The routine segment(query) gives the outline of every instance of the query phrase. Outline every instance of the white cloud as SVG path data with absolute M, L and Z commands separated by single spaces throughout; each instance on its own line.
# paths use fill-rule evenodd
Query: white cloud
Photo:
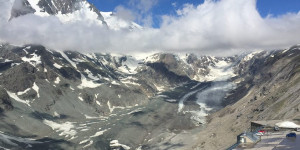
M 175 2 L 174 2 L 170 4 L 174 7 L 177 7 L 177 3 Z
M 38 44 L 42 44 L 50 48 L 63 50 L 68 49 L 82 51 L 115 52 L 128 53 L 156 51 L 179 52 L 191 52 L 203 54 L 227 55 L 239 52 L 242 50 L 283 48 L 291 46 L 300 42 L 300 13 L 290 13 L 282 16 L 262 18 L 256 9 L 256 0 L 228 0 L 214 1 L 208 0 L 199 6 L 185 5 L 182 9 L 178 10 L 178 16 L 162 16 L 163 21 L 159 29 L 147 28 L 142 31 L 135 31 L 131 32 L 122 30 L 118 31 L 112 31 L 95 23 L 75 22 L 64 24 L 54 16 L 45 17 L 41 17 L 33 15 L 28 15 L 16 18 L 8 22 L 13 0 L 9 1 L 0 1 L 0 41 L 16 44 L 27 44 L 31 43 Z M 155 3 L 147 4 L 146 3 L 140 6 L 150 10 Z M 131 19 L 131 14 L 123 16 Z
M 192 4 L 186 3 L 185 5 L 184 3 L 183 9 L 178 9 L 176 12 L 178 16 L 179 14 L 179 16 L 188 14 L 191 10 L 195 9 L 195 6 Z
M 132 11 L 128 9 L 123 6 L 119 5 L 121 6 L 117 6 L 114 11 L 115 11 L 117 17 L 121 18 L 125 20 L 134 21 L 136 19 L 136 15 Z
M 149 9 L 150 11 L 153 7 L 154 6 L 157 4 L 158 0 L 131 0 L 129 1 L 129 5 L 130 5 L 137 8 L 139 10 L 143 13 L 145 13 L 149 12 Z
M 158 4 L 158 0 L 130 0 L 128 3 L 128 4 L 135 13 L 137 17 L 136 18 L 137 23 L 144 25 L 142 26 L 151 27 L 153 24 L 153 20 L 151 10 L 152 10 L 154 6 Z

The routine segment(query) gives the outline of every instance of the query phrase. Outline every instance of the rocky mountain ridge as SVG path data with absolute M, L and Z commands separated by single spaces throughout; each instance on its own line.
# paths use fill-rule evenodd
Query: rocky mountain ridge
M 60 136 L 53 134 L 51 141 L 54 142 L 60 139 L 70 140 L 76 148 L 83 147 L 98 147 L 92 143 L 79 144 L 84 140 L 76 137 L 78 133 L 87 136 L 87 131 L 96 129 L 100 127 L 102 132 L 106 131 L 110 134 L 112 126 L 106 122 L 102 123 L 98 120 L 110 120 L 116 115 L 121 116 L 114 121 L 122 119 L 124 114 L 143 113 L 147 109 L 149 115 L 156 111 L 161 111 L 157 117 L 163 117 L 165 113 L 174 112 L 167 129 L 179 131 L 186 128 L 195 128 L 199 123 L 205 125 L 205 116 L 221 109 L 221 112 L 239 103 L 241 99 L 248 99 L 250 91 L 271 79 L 278 80 L 296 78 L 297 57 L 299 47 L 295 46 L 285 51 L 263 52 L 255 52 L 247 55 L 222 58 L 207 56 L 198 56 L 191 54 L 180 56 L 172 54 L 160 53 L 149 56 L 143 60 L 137 60 L 133 57 L 127 56 L 95 53 L 83 54 L 78 52 L 68 51 L 62 52 L 48 49 L 38 45 L 14 46 L 4 43 L 0 47 L 0 67 L 1 103 L 0 108 L 3 121 L 0 125 L 2 133 L 13 134 L 12 128 L 2 128 L 8 125 L 13 125 L 18 131 L 13 135 L 34 136 L 38 139 L 42 140 L 44 136 L 54 131 L 58 132 L 62 131 Z M 291 63 L 290 69 L 289 78 L 283 73 L 282 77 L 276 77 L 275 69 L 269 69 L 276 61 Z M 88 119 L 98 122 L 99 127 L 85 126 L 82 134 L 75 123 L 83 121 L 86 125 Z M 34 126 L 38 126 L 40 130 L 35 131 L 29 126 L 24 126 L 24 122 L 20 116 L 31 121 Z M 262 88 L 263 92 L 252 97 L 252 102 L 267 94 L 269 85 Z M 69 122 L 75 122 L 70 124 L 70 129 L 66 130 L 57 127 Z M 57 146 L 64 148 L 70 148 L 65 142 L 58 142 Z M 261 113 L 269 107 L 265 106 L 255 108 Z M 150 131 L 155 132 L 151 125 L 140 125 L 146 127 Z M 159 107 L 167 107 L 173 109 L 157 108 L 157 103 L 161 103 Z M 135 148 L 137 144 L 124 142 Z M 215 97 L 209 98 L 212 93 L 219 93 Z M 184 124 L 172 122 L 178 119 Z M 10 148 L 11 144 L 3 142 Z M 208 125 L 214 121 L 208 120 Z M 118 128 L 126 129 L 123 125 Z M 121 135 L 110 136 L 117 138 Z M 118 140 L 125 141 L 122 137 Z M 218 88 L 222 91 L 214 91 Z M 137 115 L 138 118 L 145 115 Z M 157 122 L 159 126 L 163 122 Z M 154 140 L 156 144 L 161 142 Z M 50 146 L 42 142 L 44 146 Z M 29 142 L 27 145 L 34 145 Z
M 131 21 L 126 20 L 119 17 L 115 15 L 111 12 L 101 12 L 92 4 L 85 0 L 14 0 L 11 1 L 12 4 L 10 20 L 21 16 L 29 14 L 33 14 L 38 16 L 43 17 L 53 16 L 58 18 L 62 23 L 77 22 L 82 22 L 90 24 L 95 24 L 101 27 L 106 27 L 112 30 L 142 30 L 143 28 L 139 25 Z
M 233 93 L 226 98 L 230 101 L 230 97 L 233 96 L 238 100 L 229 105 L 217 112 L 209 116 L 209 122 L 205 132 L 200 132 L 197 137 L 200 142 L 193 147 L 198 147 L 201 149 L 222 149 L 231 145 L 236 142 L 236 136 L 245 131 L 249 130 L 251 121 L 262 120 L 299 120 L 299 109 L 300 104 L 299 97 L 299 92 L 300 86 L 299 61 L 300 47 L 298 45 L 282 51 L 275 51 L 267 53 L 262 51 L 256 53 L 255 58 L 250 54 L 252 58 L 242 62 L 237 66 L 239 71 L 238 76 L 234 80 L 237 84 L 237 88 L 229 93 Z M 215 143 L 224 143 L 222 144 L 213 144 Z
M 0 149 L 131 149 L 224 149 L 235 142 L 236 136 L 247 129 L 250 121 L 254 120 L 275 119 L 299 119 L 299 64 L 300 46 L 296 45 L 286 50 L 253 52 L 237 56 L 227 57 L 201 56 L 193 54 L 180 55 L 165 53 L 158 53 L 147 56 L 144 60 L 125 55 L 94 53 L 82 53 L 74 51 L 58 51 L 49 49 L 41 45 L 32 45 L 16 46 L 8 44 L 0 44 Z M 10 20 L 23 15 L 36 15 L 40 17 L 55 17 L 63 23 L 81 21 L 88 24 L 94 24 L 114 30 L 142 30 L 143 28 L 135 23 L 123 20 L 110 12 L 101 12 L 85 0 L 11 0 L 12 8 Z

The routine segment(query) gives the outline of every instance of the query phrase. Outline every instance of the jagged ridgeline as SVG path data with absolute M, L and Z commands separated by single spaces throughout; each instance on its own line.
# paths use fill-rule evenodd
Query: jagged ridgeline
M 222 58 L 189 54 L 181 56 L 170 54 L 160 53 L 152 55 L 140 60 L 130 56 L 115 55 L 95 53 L 84 54 L 72 51 L 59 51 L 51 50 L 39 45 L 14 46 L 4 43 L 0 48 L 0 62 L 1 68 L 0 72 L 1 98 L 1 144 L 8 148 L 30 146 L 34 149 L 44 148 L 78 148 L 117 147 L 138 148 L 141 144 L 150 149 L 158 144 L 160 148 L 164 147 L 162 136 L 167 141 L 175 131 L 178 138 L 173 144 L 182 140 L 184 136 L 179 132 L 186 130 L 190 131 L 188 136 L 197 136 L 204 132 L 202 128 L 209 128 L 214 127 L 215 120 L 230 116 L 237 116 L 245 122 L 237 125 L 245 124 L 254 118 L 260 119 L 265 118 L 275 119 L 281 116 L 288 118 L 295 117 L 296 109 L 294 113 L 286 113 L 296 105 L 297 98 L 290 102 L 296 95 L 286 98 L 286 91 L 299 88 L 299 47 L 293 47 L 289 50 L 269 52 L 255 52 L 247 55 Z M 239 103 L 246 100 L 251 100 L 244 104 L 253 111 L 237 111 L 239 107 L 243 107 Z M 220 115 L 210 119 L 206 119 L 207 114 Z M 146 143 L 144 139 L 152 139 Z M 284 86 L 279 86 L 286 83 L 291 83 Z M 271 100 L 274 105 L 270 105 Z M 162 137 L 157 137 L 160 133 Z M 7 138 L 11 142 L 6 142 Z
M 47 16 L 54 16 L 58 18 L 61 22 L 66 23 L 79 20 L 85 22 L 92 22 L 99 25 L 99 26 L 103 26 L 108 28 L 112 30 L 142 30 L 143 27 L 133 22 L 129 21 L 119 18 L 112 12 L 101 12 L 92 4 L 85 0 L 17 0 L 13 2 L 10 20 L 19 16 L 29 14 L 33 14 L 44 17 Z
M 181 54 L 159 53 L 137 57 L 132 56 L 106 53 L 81 53 L 73 50 L 61 51 L 54 49 L 50 49 L 42 45 L 32 44 L 18 46 L 10 44 L 0 44 L 0 149 L 128 149 L 224 149 L 236 141 L 236 136 L 246 130 L 252 120 L 299 119 L 300 103 L 299 99 L 300 81 L 300 46 L 297 45 L 285 50 L 267 51 L 257 51 L 245 54 L 228 57 L 219 57 L 190 54 Z M 138 24 L 119 18 L 113 12 L 102 12 L 85 0 L 18 0 L 13 3 L 10 21 L 23 15 L 34 14 L 42 17 L 49 16 L 56 17 L 63 23 L 73 22 L 75 18 L 84 22 L 92 22 L 102 27 L 106 27 L 111 30 L 144 30 Z

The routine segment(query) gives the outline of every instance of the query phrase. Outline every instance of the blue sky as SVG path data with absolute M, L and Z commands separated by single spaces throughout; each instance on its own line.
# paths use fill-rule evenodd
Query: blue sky
M 142 14 L 142 17 L 145 17 L 145 15 L 150 15 L 153 17 L 151 18 L 153 22 L 151 26 L 157 28 L 160 26 L 161 20 L 161 16 L 164 15 L 176 15 L 176 10 L 182 8 L 184 4 L 188 3 L 196 6 L 203 3 L 205 1 L 203 0 L 148 0 L 150 1 L 154 1 L 155 3 L 151 6 L 150 10 L 146 12 L 148 14 Z M 257 0 L 257 7 L 258 11 L 262 17 L 267 17 L 265 16 L 271 15 L 274 17 L 285 14 L 290 12 L 295 13 L 297 13 L 300 9 L 300 0 Z M 87 0 L 92 3 L 101 11 L 114 11 L 117 6 L 121 6 L 137 13 L 140 13 L 140 9 L 139 11 L 134 4 L 133 4 L 129 2 L 136 1 L 143 1 L 141 0 Z M 140 24 L 143 24 L 140 20 L 134 20 Z
M 130 30 L 126 27 L 119 30 L 114 30 L 113 25 L 120 25 L 116 22 L 107 23 L 109 28 L 101 24 L 98 20 L 80 13 L 80 19 L 64 23 L 58 17 L 47 17 L 31 14 L 15 18 L 8 22 L 11 14 L 12 3 L 9 1 L 3 1 L 0 6 L 0 42 L 10 43 L 15 45 L 19 45 L 37 43 L 41 44 L 52 49 L 69 50 L 107 52 L 130 54 L 137 54 L 153 52 L 165 52 L 194 53 L 203 55 L 207 54 L 220 56 L 229 55 L 256 50 L 263 50 L 284 49 L 300 43 L 300 0 L 206 0 L 208 1 L 200 0 L 88 0 L 96 5 L 100 11 L 115 11 L 117 16 L 123 19 L 136 22 L 145 27 L 141 30 Z

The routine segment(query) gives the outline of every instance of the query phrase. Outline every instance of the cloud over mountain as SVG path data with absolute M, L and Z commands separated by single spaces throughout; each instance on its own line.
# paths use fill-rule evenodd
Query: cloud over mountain
M 276 17 L 269 16 L 265 18 L 261 17 L 256 8 L 256 0 L 227 0 L 215 1 L 207 0 L 202 4 L 196 6 L 189 4 L 184 5 L 183 9 L 177 10 L 177 16 L 162 16 L 162 22 L 160 28 L 145 28 L 142 30 L 129 31 L 125 30 L 115 31 L 110 30 L 105 27 L 92 22 L 78 21 L 67 23 L 63 23 L 57 18 L 53 16 L 42 17 L 30 14 L 15 18 L 9 21 L 13 0 L 0 2 L 0 41 L 16 44 L 26 44 L 31 43 L 38 44 L 42 44 L 51 48 L 64 50 L 68 49 L 82 51 L 115 52 L 147 52 L 151 51 L 186 52 L 190 52 L 204 54 L 227 54 L 227 55 L 247 50 L 256 49 L 265 49 L 284 48 L 300 42 L 300 12 L 296 13 L 290 13 Z M 132 15 L 130 11 L 126 11 L 128 14 L 124 16 L 132 20 Z M 152 4 L 140 5 L 144 7 L 155 5 L 155 0 Z M 124 11 L 122 8 L 119 12 Z

